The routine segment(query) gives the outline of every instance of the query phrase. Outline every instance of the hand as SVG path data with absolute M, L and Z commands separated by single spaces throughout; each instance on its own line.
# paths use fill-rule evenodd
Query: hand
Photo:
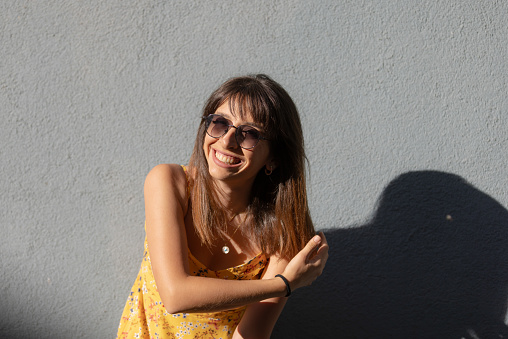
M 318 235 L 314 236 L 307 244 L 288 264 L 282 274 L 288 279 L 292 291 L 304 286 L 308 286 L 320 276 L 325 266 L 328 256 L 328 250 L 329 248 L 324 235 L 321 231 Z

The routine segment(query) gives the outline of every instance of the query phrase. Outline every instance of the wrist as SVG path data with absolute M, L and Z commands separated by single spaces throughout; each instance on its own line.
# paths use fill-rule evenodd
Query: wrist
M 281 274 L 278 274 L 274 277 L 276 278 L 280 278 L 284 284 L 284 289 L 285 293 L 284 297 L 289 297 L 291 294 L 292 293 L 290 284 L 288 280 Z

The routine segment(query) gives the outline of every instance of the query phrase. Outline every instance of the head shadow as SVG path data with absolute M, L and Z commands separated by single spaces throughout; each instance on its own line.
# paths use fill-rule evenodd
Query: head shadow
M 504 324 L 508 295 L 508 211 L 491 197 L 477 189 L 457 175 L 434 171 L 407 172 L 393 180 L 383 191 L 371 222 L 364 225 L 325 231 L 330 247 L 330 256 L 324 273 L 311 287 L 299 290 L 291 297 L 274 331 L 274 337 L 281 338 L 483 338 L 508 338 L 508 327 Z

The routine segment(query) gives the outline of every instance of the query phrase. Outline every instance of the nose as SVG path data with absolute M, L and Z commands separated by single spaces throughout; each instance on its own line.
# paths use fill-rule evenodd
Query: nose
M 223 145 L 227 148 L 236 148 L 238 145 L 236 139 L 235 132 L 236 134 L 236 128 L 234 127 L 230 127 L 226 133 L 221 137 Z

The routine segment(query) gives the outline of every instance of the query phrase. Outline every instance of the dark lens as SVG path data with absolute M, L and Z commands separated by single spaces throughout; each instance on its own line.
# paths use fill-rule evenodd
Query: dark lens
M 238 136 L 239 140 L 238 141 L 242 147 L 247 149 L 256 146 L 257 142 L 259 141 L 260 135 L 259 131 L 249 126 L 239 126 L 238 131 Z
M 219 138 L 227 132 L 229 123 L 226 119 L 220 116 L 216 116 L 214 115 L 212 116 L 211 117 L 211 122 L 208 128 L 208 131 L 209 135 L 215 138 Z

